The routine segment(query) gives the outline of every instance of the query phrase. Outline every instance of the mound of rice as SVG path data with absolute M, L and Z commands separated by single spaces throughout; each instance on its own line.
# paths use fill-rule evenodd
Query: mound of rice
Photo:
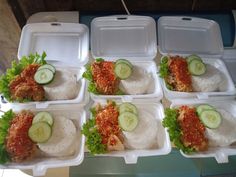
M 149 87 L 151 82 L 152 82 L 152 78 L 150 74 L 145 71 L 145 70 L 140 67 L 136 66 L 133 67 L 133 72 L 131 76 L 129 78 L 125 80 L 121 80 L 120 86 L 121 90 L 125 92 L 127 94 L 135 95 L 139 94 L 143 94 L 147 93 Z
M 54 80 L 49 84 L 43 86 L 46 94 L 46 98 L 49 100 L 67 100 L 76 98 L 77 94 L 78 96 L 79 88 L 79 84 L 77 83 L 77 79 L 75 73 L 71 71 L 63 69 L 57 69 Z
M 69 119 L 62 116 L 59 116 L 54 119 L 54 122 L 52 130 L 52 134 L 50 138 L 46 143 L 42 143 L 38 144 L 39 149 L 45 153 L 50 156 L 66 156 L 71 155 L 74 153 L 75 149 L 74 142 L 75 142 L 76 134 L 76 128 L 73 122 Z
M 209 140 L 209 145 L 212 146 L 227 146 L 235 142 L 236 142 L 236 132 L 235 134 L 236 121 L 235 117 L 228 112 L 222 109 L 217 109 L 217 111 L 221 114 L 222 118 L 222 121 L 220 126 L 216 129 L 211 129 L 207 128 L 206 130 L 206 134 Z
M 149 114 L 148 114 L 141 109 L 140 109 L 138 113 L 139 122 L 136 128 L 131 132 L 123 131 L 124 137 L 124 144 L 126 148 L 131 149 L 149 149 L 153 148 L 157 146 L 157 120 L 154 118 Z
M 222 81 L 221 72 L 219 70 L 212 66 L 208 64 L 206 66 L 207 71 L 206 73 L 200 76 L 192 76 L 192 82 L 193 90 L 197 92 L 209 92 L 218 91 L 220 86 L 220 82 Z

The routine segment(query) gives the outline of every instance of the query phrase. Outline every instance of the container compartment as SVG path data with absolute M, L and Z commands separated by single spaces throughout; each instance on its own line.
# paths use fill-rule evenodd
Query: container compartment
M 202 58 L 203 62 L 214 67 L 221 72 L 222 81 L 220 82 L 219 89 L 218 91 L 210 92 L 186 92 L 172 91 L 167 88 L 164 80 L 162 79 L 161 78 L 161 83 L 166 97 L 170 100 L 184 98 L 191 98 L 206 99 L 210 97 L 221 96 L 231 96 L 235 94 L 235 87 L 230 75 L 223 61 L 219 59 L 214 58 Z
M 160 79 L 158 78 L 156 65 L 155 62 L 151 61 L 129 61 L 135 66 L 133 67 L 137 66 L 141 68 L 147 73 L 151 76 L 152 82 L 151 81 L 149 87 L 148 85 L 147 93 L 134 95 L 96 95 L 91 93 L 91 97 L 93 100 L 104 99 L 116 99 L 120 98 L 125 101 L 131 101 L 134 99 L 154 98 L 158 100 L 162 99 L 163 95 L 162 93 L 162 89 L 160 83 Z
M 236 138 L 235 141 L 232 145 L 228 146 L 224 146 L 220 147 L 218 146 L 210 146 L 208 150 L 203 152 L 198 152 L 191 154 L 186 154 L 181 151 L 181 154 L 186 157 L 189 158 L 199 158 L 214 157 L 218 163 L 227 163 L 228 161 L 228 156 L 236 154 Z M 184 100 L 180 99 L 182 100 L 176 100 L 172 102 L 171 107 L 171 108 L 175 108 L 185 105 L 193 106 L 201 104 L 208 104 L 213 106 L 217 109 L 223 109 L 228 112 L 235 118 L 235 123 L 236 121 L 236 102 L 233 100 L 218 101 L 209 99 L 210 100 L 196 100 L 198 99 L 190 100 Z
M 71 103 L 75 103 L 86 104 L 85 100 L 87 92 L 86 89 L 86 81 L 82 77 L 81 68 L 87 62 L 89 58 L 88 54 L 89 38 L 88 29 L 85 25 L 81 24 L 69 23 L 34 23 L 32 24 L 28 24 L 23 28 L 20 41 L 18 53 L 18 57 L 20 60 L 23 56 L 27 56 L 31 54 L 37 53 L 41 54 L 45 51 L 47 55 L 46 60 L 48 63 L 54 65 L 56 69 L 62 69 L 72 71 L 74 75 L 76 75 L 79 88 L 78 94 L 75 98 L 66 100 L 55 100 L 38 102 L 18 103 L 8 103 L 13 104 L 21 105 L 25 104 L 29 105 L 33 104 L 37 107 L 46 107 L 50 105 Z
M 78 165 L 83 162 L 84 154 L 84 149 L 85 137 L 80 133 L 83 123 L 85 123 L 86 119 L 86 115 L 85 110 L 84 112 L 82 108 L 70 106 L 58 107 L 57 109 L 56 107 L 48 109 L 36 109 L 32 107 L 27 106 L 23 109 L 29 110 L 35 113 L 42 111 L 46 111 L 50 113 L 54 117 L 54 121 L 57 121 L 57 116 L 63 116 L 66 118 L 71 119 L 74 124 L 76 128 L 76 142 L 74 143 L 75 149 L 74 147 L 75 151 L 72 155 L 63 157 L 54 157 L 46 155 L 41 154 L 37 154 L 34 158 L 28 161 L 20 163 L 14 163 L 12 162 L 5 165 L 0 165 L 1 168 L 10 169 L 32 169 L 33 171 L 33 175 L 36 176 L 41 176 L 45 175 L 47 169 L 50 168 L 54 168 L 68 166 L 74 166 Z M 15 107 L 10 107 L 12 108 L 14 112 L 19 112 L 23 108 Z M 57 131 L 61 131 L 59 130 L 54 130 Z
M 210 64 L 222 72 L 224 76 L 222 80 L 220 90 L 212 92 L 184 92 L 172 91 L 168 89 L 165 84 L 162 78 L 162 84 L 165 95 L 170 100 L 182 98 L 193 98 L 206 99 L 209 97 L 217 97 L 230 96 L 234 97 L 236 92 L 234 84 L 228 71 L 222 59 L 224 51 L 219 25 L 215 21 L 204 19 L 192 17 L 161 17 L 158 21 L 158 38 L 159 50 L 162 55 L 179 55 L 185 57 L 189 55 L 194 54 L 198 55 L 202 58 L 205 63 Z
M 144 149 L 140 150 L 136 149 L 134 150 L 130 149 L 126 149 L 123 151 L 112 151 L 108 153 L 99 155 L 97 156 L 106 156 L 119 157 L 123 157 L 126 163 L 128 164 L 132 164 L 137 163 L 137 161 L 138 157 L 151 156 L 155 156 L 164 155 L 170 153 L 171 149 L 171 146 L 169 138 L 167 131 L 162 125 L 162 121 L 164 117 L 164 115 L 163 106 L 159 103 L 145 103 L 136 100 L 131 103 L 136 106 L 138 110 L 142 110 L 145 114 L 156 119 L 157 123 L 157 129 L 156 146 L 151 149 Z M 102 105 L 106 105 L 106 100 L 102 99 L 101 100 L 97 100 L 93 103 L 92 107 L 99 103 Z M 124 103 L 124 102 L 119 100 L 115 102 L 118 104 Z
M 106 99 L 111 98 L 111 99 L 120 98 L 124 100 L 141 99 L 147 98 L 150 99 L 156 99 L 160 100 L 163 96 L 160 84 L 160 79 L 156 76 L 157 70 L 156 65 L 154 59 L 157 53 L 156 29 L 156 25 L 155 21 L 151 17 L 143 16 L 135 16 L 120 15 L 116 16 L 99 17 L 92 20 L 91 27 L 91 51 L 93 58 L 103 58 L 109 61 L 114 61 L 121 58 L 129 60 L 132 64 L 140 67 L 149 73 L 150 73 L 154 81 L 150 86 L 147 93 L 142 94 L 122 95 L 97 95 L 91 94 L 92 99 L 96 100 L 97 99 L 102 98 Z

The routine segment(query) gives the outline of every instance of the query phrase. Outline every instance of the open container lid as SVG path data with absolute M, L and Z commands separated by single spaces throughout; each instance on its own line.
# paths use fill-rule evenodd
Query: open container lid
M 36 53 L 42 54 L 44 50 L 47 55 L 46 60 L 50 63 L 52 63 L 59 66 L 61 62 L 64 65 L 76 67 L 74 66 L 80 66 L 86 64 L 89 58 L 88 56 L 89 46 L 89 32 L 87 26 L 82 24 L 72 23 L 34 23 L 32 24 L 28 24 L 23 28 L 20 40 L 19 48 L 18 53 L 18 58 L 20 59 L 25 56 Z
M 153 18 L 146 16 L 136 16 L 118 15 L 120 16 L 115 16 L 99 17 L 94 19 L 91 23 L 91 49 L 93 57 L 96 58 L 101 57 L 107 60 L 109 60 L 121 58 L 125 58 L 133 60 L 152 60 L 155 58 L 157 51 L 156 26 L 155 20 Z
M 171 54 L 185 55 L 196 54 L 203 56 L 219 57 L 222 56 L 224 48 L 223 49 L 223 44 L 219 25 L 215 21 L 211 20 L 204 19 L 192 17 L 175 17 L 165 16 L 159 18 L 158 23 L 158 41 L 159 49 L 160 53 L 164 55 Z

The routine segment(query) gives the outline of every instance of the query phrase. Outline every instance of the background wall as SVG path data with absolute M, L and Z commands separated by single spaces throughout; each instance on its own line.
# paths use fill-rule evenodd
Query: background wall
M 27 18 L 31 15 L 37 12 L 48 11 L 72 11 L 89 12 L 87 13 L 96 12 L 107 12 L 107 11 L 120 13 L 124 13 L 124 9 L 122 5 L 121 0 L 8 0 L 8 2 L 12 8 L 13 11 L 20 25 L 23 26 Z M 183 11 L 187 12 L 192 11 L 222 11 L 227 10 L 236 9 L 236 0 L 125 0 L 127 6 L 129 10 L 133 13 L 143 11 L 147 12 L 156 11 L 162 12 L 169 11 L 167 12 L 174 11 Z

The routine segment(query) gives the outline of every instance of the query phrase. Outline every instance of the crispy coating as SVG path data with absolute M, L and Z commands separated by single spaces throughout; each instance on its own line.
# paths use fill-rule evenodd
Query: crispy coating
M 191 147 L 195 149 L 197 151 L 202 151 L 207 150 L 208 146 L 208 140 L 205 135 L 205 131 L 206 131 L 205 127 L 201 122 L 198 116 L 197 115 L 195 108 L 190 107 L 186 106 L 182 106 L 179 108 L 179 112 L 178 121 L 182 132 L 182 136 L 181 139 L 183 143 L 186 147 Z
M 18 75 L 14 80 L 13 79 L 9 85 L 10 90 L 12 99 L 15 100 L 20 100 L 28 99 L 34 101 L 41 101 L 45 99 L 45 92 L 43 86 L 42 86 L 38 84 L 34 81 L 34 75 L 40 65 L 36 64 L 32 64 L 28 66 L 20 73 L 22 74 Z
M 108 103 L 108 105 L 102 108 L 103 107 L 99 106 L 97 108 L 96 121 L 96 125 L 100 134 L 101 134 L 102 138 L 102 144 L 106 145 L 108 150 L 123 150 L 124 148 L 123 142 L 123 138 L 121 134 L 121 130 L 119 126 L 118 119 L 119 113 L 117 107 L 112 104 L 113 103 Z
M 94 62 L 92 65 L 92 71 L 93 79 L 95 82 L 97 90 L 102 94 L 111 95 L 115 94 L 118 90 L 119 80 L 115 75 L 114 70 L 114 62 L 104 61 L 102 62 Z
M 193 91 L 192 86 L 191 74 L 190 74 L 188 70 L 188 66 L 187 61 L 183 58 L 179 56 L 171 56 L 168 63 L 170 73 L 168 77 L 166 79 L 169 84 L 173 86 L 176 91 L 186 92 L 190 92 Z
M 26 111 L 21 111 L 20 113 L 16 114 L 16 115 L 11 122 L 10 128 L 8 130 L 8 134 L 6 138 L 5 145 L 7 151 L 10 156 L 11 160 L 15 162 L 20 162 L 26 160 L 31 157 L 33 156 L 36 151 L 37 148 L 35 143 L 30 139 L 28 135 L 28 131 L 30 127 L 32 124 L 32 122 L 34 115 L 32 112 Z

